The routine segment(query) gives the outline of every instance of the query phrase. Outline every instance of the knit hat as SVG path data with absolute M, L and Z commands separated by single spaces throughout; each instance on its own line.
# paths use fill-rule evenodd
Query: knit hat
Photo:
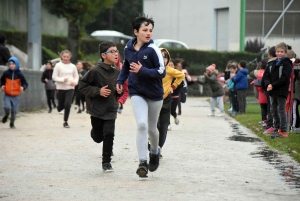
M 212 64 L 205 69 L 208 70 L 211 72 L 215 71 L 216 67 L 216 65 L 214 64 Z

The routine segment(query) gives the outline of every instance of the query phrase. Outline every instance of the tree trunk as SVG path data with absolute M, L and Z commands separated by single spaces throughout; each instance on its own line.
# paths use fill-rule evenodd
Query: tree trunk
M 70 21 L 68 24 L 68 43 L 67 47 L 70 52 L 71 50 L 72 55 L 71 62 L 74 64 L 76 64 L 78 59 L 79 40 L 79 29 L 77 24 L 75 20 L 74 21 Z

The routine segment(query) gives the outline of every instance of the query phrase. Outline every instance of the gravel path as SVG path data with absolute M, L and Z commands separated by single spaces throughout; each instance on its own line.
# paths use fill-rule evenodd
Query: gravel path
M 102 173 L 101 156 L 102 144 L 95 144 L 89 135 L 91 127 L 89 117 L 86 113 L 78 114 L 72 109 L 69 122 L 70 129 L 62 128 L 63 116 L 55 111 L 49 115 L 46 110 L 35 113 L 25 113 L 16 120 L 16 129 L 10 129 L 8 123 L 0 125 L 0 200 L 114 200 L 176 200 L 239 200 L 247 200 L 285 201 L 300 200 L 300 191 L 288 185 L 282 171 L 260 157 L 254 157 L 252 153 L 256 152 L 266 145 L 262 142 L 241 142 L 229 140 L 230 136 L 235 135 L 231 125 L 237 122 L 228 117 L 206 117 L 210 111 L 209 104 L 205 98 L 189 98 L 183 106 L 183 113 L 180 117 L 180 123 L 177 127 L 171 118 L 173 131 L 169 131 L 166 143 L 162 153 L 164 157 L 160 162 L 160 166 L 156 172 L 149 174 L 147 179 L 140 179 L 135 172 L 138 165 L 138 159 L 135 141 L 136 125 L 131 106 L 130 98 L 126 103 L 122 114 L 118 116 L 116 123 L 116 132 L 112 165 L 115 171 L 114 173 Z M 241 127 L 241 132 L 250 137 L 257 137 L 247 129 Z M 281 158 L 298 168 L 296 163 L 283 154 Z

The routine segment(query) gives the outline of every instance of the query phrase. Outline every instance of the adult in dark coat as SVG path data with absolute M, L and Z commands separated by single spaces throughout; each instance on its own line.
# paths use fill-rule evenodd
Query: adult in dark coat
M 11 56 L 9 51 L 7 47 L 5 47 L 5 37 L 2 35 L 0 35 L 0 65 L 6 65 L 8 61 Z

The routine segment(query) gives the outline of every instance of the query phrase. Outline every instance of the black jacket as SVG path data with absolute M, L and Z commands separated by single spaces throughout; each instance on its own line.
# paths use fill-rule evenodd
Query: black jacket
M 11 56 L 9 51 L 7 47 L 6 47 L 2 44 L 0 44 L 0 65 L 6 65 L 6 64 Z
M 96 66 L 92 67 L 82 78 L 79 82 L 78 90 L 86 96 L 87 110 L 92 116 L 105 120 L 109 120 L 116 119 L 117 115 L 118 104 L 117 97 L 119 96 L 116 90 L 116 84 L 120 71 L 117 67 L 113 65 L 113 66 L 106 64 L 102 62 L 98 62 Z M 100 89 L 108 84 L 108 89 L 111 89 L 111 94 L 107 97 L 100 96 Z
M 286 57 L 279 62 L 281 63 L 276 64 L 276 60 L 270 63 L 269 64 L 265 71 L 263 78 L 262 84 L 264 89 L 267 89 L 268 85 L 271 84 L 273 89 L 272 90 L 268 92 L 270 96 L 282 96 L 286 98 L 288 94 L 288 92 L 292 70 L 292 63 L 290 59 Z

